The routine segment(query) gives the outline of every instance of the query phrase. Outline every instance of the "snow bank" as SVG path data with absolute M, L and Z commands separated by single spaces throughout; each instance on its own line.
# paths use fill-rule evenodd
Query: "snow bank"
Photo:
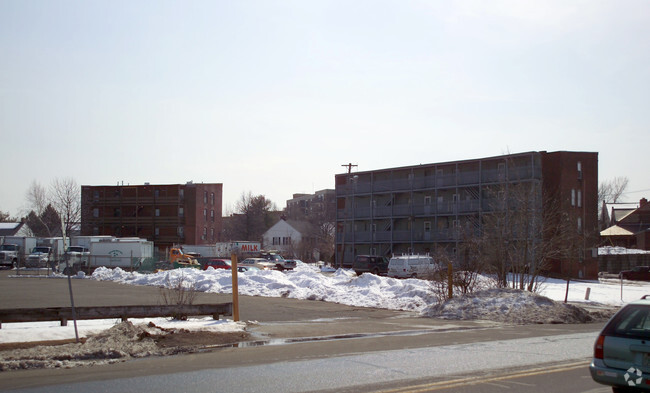
M 429 317 L 458 320 L 471 320 L 480 319 L 500 322 L 520 324 L 549 323 L 583 323 L 591 321 L 592 317 L 584 309 L 568 304 L 559 303 L 548 298 L 531 292 L 508 289 L 487 289 L 468 295 L 453 298 L 441 304 L 435 304 L 423 310 L 422 314 Z

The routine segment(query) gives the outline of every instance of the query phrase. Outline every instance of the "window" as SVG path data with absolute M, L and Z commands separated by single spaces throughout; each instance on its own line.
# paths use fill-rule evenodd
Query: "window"
M 215 201 L 215 194 L 212 192 L 210 196 L 211 205 L 214 205 Z
M 424 232 L 426 233 L 430 233 L 431 231 L 431 223 L 430 221 L 426 221 L 425 223 L 424 221 Z
M 114 217 L 120 217 L 121 213 L 120 208 L 115 208 L 114 211 Z
M 160 196 L 160 191 L 157 189 L 155 189 L 154 192 L 154 197 L 157 198 Z
M 578 179 L 581 180 L 582 180 L 582 166 L 580 161 L 578 161 L 577 164 Z
M 214 239 L 214 228 L 211 228 L 210 231 L 210 236 L 213 241 Z
M 203 213 L 204 220 L 207 220 L 207 209 L 205 209 L 204 208 Z
M 99 210 L 98 208 L 94 208 L 93 211 L 93 217 L 98 218 L 99 216 Z
M 160 210 L 161 209 L 157 208 L 155 210 L 155 216 L 158 217 L 160 216 Z
M 207 204 L 208 200 L 208 192 L 206 191 L 204 191 L 204 195 L 203 200 L 204 204 Z
M 431 196 L 425 196 L 424 199 L 424 204 L 426 205 L 430 205 L 431 203 Z
M 202 240 L 206 240 L 207 238 L 207 229 L 205 226 L 203 229 L 203 234 L 201 238 Z
M 98 190 L 94 190 L 93 193 L 93 197 L 95 201 L 98 201 L 99 199 L 99 192 Z
M 578 232 L 582 232 L 582 221 L 581 217 L 578 217 L 577 220 L 577 228 Z
M 178 212 L 179 217 L 184 217 L 184 209 L 183 207 L 179 207 Z
M 577 193 L 577 205 L 578 207 L 582 207 L 582 195 L 581 190 L 578 190 Z
M 154 232 L 155 236 L 159 236 L 160 234 L 160 228 L 156 227 L 155 226 Z
M 214 210 L 211 210 L 210 214 L 211 220 L 212 221 L 216 220 L 215 219 Z
M 571 191 L 571 206 L 575 206 L 576 204 L 576 191 L 577 190 L 573 189 Z
M 181 226 L 180 225 L 177 229 L 178 236 L 180 237 L 184 237 L 184 228 Z

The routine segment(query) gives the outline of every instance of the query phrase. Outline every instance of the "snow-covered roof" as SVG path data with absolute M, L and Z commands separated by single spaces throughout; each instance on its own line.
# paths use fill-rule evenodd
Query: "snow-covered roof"
M 17 229 L 20 224 L 21 223 L 7 222 L 1 222 L 0 225 L 0 230 L 8 230 Z
M 628 230 L 616 225 L 613 226 L 608 228 L 600 232 L 601 237 L 602 236 L 629 236 L 634 235 L 634 233 Z

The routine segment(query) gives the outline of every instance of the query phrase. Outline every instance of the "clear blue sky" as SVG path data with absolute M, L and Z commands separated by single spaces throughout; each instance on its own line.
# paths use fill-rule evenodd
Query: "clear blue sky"
M 212 182 L 224 184 L 224 212 L 230 211 L 242 193 L 264 194 L 281 208 L 293 194 L 334 187 L 334 175 L 346 171 L 341 165 L 350 162 L 365 170 L 493 156 L 509 152 L 570 150 L 599 152 L 600 181 L 626 175 L 630 180 L 626 201 L 650 196 L 650 1 L 643 0 L 583 1 L 176 1 L 64 1 L 0 0 L 0 131 L 2 143 L 0 209 L 16 215 L 24 205 L 26 191 L 33 180 L 47 187 L 54 178 L 72 177 L 81 185 Z

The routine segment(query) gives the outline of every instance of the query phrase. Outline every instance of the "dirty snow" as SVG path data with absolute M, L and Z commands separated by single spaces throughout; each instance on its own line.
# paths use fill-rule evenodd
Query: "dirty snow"
M 425 316 L 450 319 L 485 319 L 507 323 L 576 323 L 589 321 L 594 315 L 578 307 L 561 304 L 565 297 L 566 281 L 551 279 L 545 281 L 539 294 L 511 290 L 483 289 L 470 296 L 458 297 L 439 305 L 431 282 L 415 279 L 397 279 L 366 274 L 359 276 L 348 270 L 338 269 L 332 272 L 321 272 L 317 266 L 301 265 L 293 271 L 252 271 L 239 274 L 239 293 L 243 295 L 292 298 L 333 302 L 354 306 L 381 308 L 418 312 Z M 52 367 L 73 367 L 81 365 L 103 364 L 145 356 L 172 353 L 183 349 L 157 347 L 149 336 L 152 325 L 158 330 L 208 331 L 232 334 L 245 331 L 246 323 L 226 320 L 215 321 L 208 317 L 175 322 L 166 318 L 133 319 L 123 324 L 118 320 L 78 321 L 79 335 L 88 338 L 84 344 L 72 344 L 0 351 L 0 370 Z M 99 268 L 90 278 L 80 275 L 75 278 L 113 281 L 128 285 L 145 285 L 161 287 L 182 277 L 184 283 L 200 291 L 216 293 L 232 293 L 232 283 L 230 271 L 210 269 L 206 271 L 191 269 L 180 269 L 150 274 L 143 274 L 114 269 Z M 567 300 L 574 305 L 606 309 L 609 313 L 624 304 L 650 293 L 650 284 L 613 281 L 571 281 Z M 63 328 L 58 322 L 36 323 L 5 323 L 0 330 L 0 343 L 70 339 L 75 337 L 73 323 Z M 484 285 L 489 284 L 490 278 L 482 277 Z M 588 288 L 590 293 L 589 300 L 584 300 Z M 608 317 L 606 312 L 599 317 Z

